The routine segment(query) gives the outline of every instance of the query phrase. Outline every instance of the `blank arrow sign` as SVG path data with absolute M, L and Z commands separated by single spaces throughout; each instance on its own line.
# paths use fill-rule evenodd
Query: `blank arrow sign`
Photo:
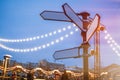
M 92 37 L 96 30 L 99 26 L 100 21 L 100 17 L 97 13 L 96 15 L 92 22 L 89 26 L 89 28 L 86 34 L 86 39 L 87 37 L 86 41 L 88 42 L 91 37 Z
M 74 47 L 76 48 L 72 48 L 63 50 L 56 51 L 53 55 L 54 59 L 57 60 L 61 59 L 74 58 L 80 57 L 80 48 L 78 47 Z
M 79 27 L 79 30 L 80 28 L 83 32 L 85 30 L 81 27 L 83 27 L 83 23 L 79 16 L 77 16 L 77 15 L 67 3 L 66 3 L 62 6 L 65 14 L 71 21 Z
M 48 20 L 61 21 L 70 22 L 71 20 L 62 12 L 50 11 L 43 11 L 40 15 L 43 19 Z

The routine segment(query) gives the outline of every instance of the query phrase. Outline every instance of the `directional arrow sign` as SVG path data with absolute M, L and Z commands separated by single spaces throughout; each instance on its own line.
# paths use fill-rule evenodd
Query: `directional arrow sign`
M 100 17 L 97 13 L 96 15 L 92 22 L 89 26 L 89 28 L 86 34 L 86 42 L 88 42 L 91 37 L 92 37 L 96 30 L 99 26 L 100 21 Z
M 44 11 L 40 14 L 43 19 L 48 20 L 63 21 L 70 22 L 71 20 L 62 12 L 50 11 Z
M 65 14 L 71 21 L 79 27 L 79 30 L 80 28 L 83 32 L 85 30 L 81 27 L 83 27 L 83 23 L 79 16 L 77 15 L 67 3 L 66 3 L 62 6 Z
M 63 50 L 56 51 L 53 55 L 54 59 L 57 60 L 61 59 L 74 58 L 80 57 L 80 48 L 78 47 L 74 47 L 76 48 L 72 48 Z

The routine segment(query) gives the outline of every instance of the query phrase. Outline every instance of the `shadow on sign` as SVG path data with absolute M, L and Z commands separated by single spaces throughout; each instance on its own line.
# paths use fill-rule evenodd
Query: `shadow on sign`
M 56 51 L 55 52 L 53 55 L 54 59 L 56 60 L 63 59 L 72 58 L 76 58 L 81 57 L 80 52 L 80 47 L 74 47 L 76 48 L 71 48 L 62 50 Z

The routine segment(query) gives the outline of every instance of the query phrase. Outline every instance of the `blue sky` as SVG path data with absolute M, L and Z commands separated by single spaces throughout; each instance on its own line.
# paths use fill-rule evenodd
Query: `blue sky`
M 39 13 L 43 12 L 45 10 L 54 11 L 58 11 L 62 12 L 63 10 L 61 6 L 65 3 L 67 3 L 73 8 L 75 12 L 80 13 L 78 12 L 86 11 L 90 13 L 90 17 L 94 17 L 97 12 L 101 17 L 101 23 L 105 25 L 107 30 L 113 38 L 118 44 L 118 46 L 120 42 L 119 38 L 120 30 L 119 32 L 120 22 L 120 1 L 118 0 L 96 0 L 98 1 L 92 0 L 49 0 L 0 0 L 0 38 L 11 39 L 20 39 L 32 37 L 40 35 L 54 31 L 70 25 L 72 26 L 72 23 L 55 21 L 43 20 Z M 80 35 L 80 31 L 76 32 L 71 36 L 65 39 L 59 43 L 43 49 L 36 51 L 23 53 L 19 52 L 14 52 L 6 50 L 7 49 L 0 48 L 0 59 L 3 59 L 4 54 L 8 54 L 12 55 L 12 59 L 17 61 L 20 62 L 38 62 L 43 59 L 46 59 L 50 61 L 50 62 L 54 62 L 54 59 L 52 55 L 53 55 L 55 51 L 64 49 L 71 48 L 79 46 L 82 42 L 82 39 Z M 102 66 L 105 66 L 114 63 L 120 64 L 120 56 L 117 55 L 108 44 L 106 40 L 104 38 L 105 34 L 101 31 L 101 56 L 101 60 Z M 12 43 L 0 42 L 2 44 L 9 47 L 14 48 L 21 48 L 21 49 L 25 48 L 29 48 L 45 44 L 68 33 L 68 31 L 66 31 L 66 32 L 42 39 L 28 42 L 18 43 Z M 68 66 L 74 66 L 72 65 L 78 66 L 82 66 L 82 58 L 80 59 L 68 59 L 56 61 L 56 62 L 65 64 Z M 91 67 L 92 65 L 93 67 L 93 57 L 91 57 L 89 62 Z M 93 39 L 91 39 L 90 42 L 91 46 L 90 48 L 94 47 L 93 46 Z

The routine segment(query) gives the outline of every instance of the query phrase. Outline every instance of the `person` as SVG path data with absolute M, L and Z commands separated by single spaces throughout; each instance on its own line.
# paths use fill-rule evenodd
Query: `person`
M 13 72 L 12 76 L 12 80 L 17 80 L 17 77 L 16 72 Z
M 29 71 L 27 75 L 27 80 L 33 80 L 33 76 L 32 72 Z
M 54 73 L 54 80 L 60 80 L 60 75 L 56 70 Z
M 60 80 L 60 74 L 55 74 L 54 80 Z
M 64 70 L 64 73 L 62 75 L 61 80 L 69 80 L 68 76 L 66 72 L 66 70 Z

